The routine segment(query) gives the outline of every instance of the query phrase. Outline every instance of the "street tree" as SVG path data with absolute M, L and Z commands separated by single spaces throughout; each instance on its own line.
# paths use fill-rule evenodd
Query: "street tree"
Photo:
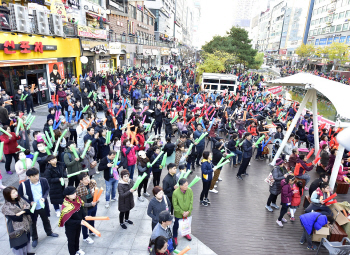
M 331 45 L 327 46 L 328 59 L 334 62 L 334 66 L 337 67 L 342 64 L 345 64 L 345 62 L 349 62 L 349 57 L 350 51 L 348 45 L 344 43 L 332 43 Z

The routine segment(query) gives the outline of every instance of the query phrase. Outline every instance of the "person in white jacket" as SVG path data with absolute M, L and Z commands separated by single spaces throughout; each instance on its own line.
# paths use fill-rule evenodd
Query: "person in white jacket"
M 84 148 L 85 144 L 84 143 L 84 137 L 87 133 L 87 130 L 84 124 L 83 119 L 80 119 L 79 122 L 79 124 L 76 129 L 77 135 L 77 148 L 82 149 L 80 148 Z
M 26 171 L 30 168 L 31 168 L 32 162 L 32 160 L 28 158 L 26 158 L 26 156 L 24 152 L 20 152 L 19 155 L 19 159 L 15 164 L 15 169 L 17 174 L 19 178 L 19 184 L 20 184 L 26 180 L 28 179 L 26 175 Z

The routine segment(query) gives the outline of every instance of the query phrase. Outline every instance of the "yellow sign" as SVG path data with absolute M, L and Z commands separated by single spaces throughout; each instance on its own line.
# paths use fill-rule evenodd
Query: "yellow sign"
M 128 52 L 126 55 L 126 58 L 130 59 L 128 58 L 130 58 L 130 54 Z

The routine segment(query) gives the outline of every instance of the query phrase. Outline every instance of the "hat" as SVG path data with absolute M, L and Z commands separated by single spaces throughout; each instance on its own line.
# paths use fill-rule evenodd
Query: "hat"
M 64 189 L 63 194 L 63 196 L 71 195 L 75 193 L 76 192 L 76 188 L 72 186 L 68 186 Z
M 146 158 L 146 154 L 145 151 L 139 151 L 138 154 L 141 158 L 145 159 Z
M 278 166 L 284 163 L 284 160 L 280 158 L 276 160 L 276 165 Z
M 169 211 L 163 210 L 165 211 L 160 212 L 159 217 L 159 222 L 173 221 L 171 220 L 173 220 L 173 216 L 171 215 Z

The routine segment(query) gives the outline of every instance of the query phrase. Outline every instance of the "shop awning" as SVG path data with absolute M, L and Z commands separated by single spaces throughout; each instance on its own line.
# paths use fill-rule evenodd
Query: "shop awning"
M 49 58 L 47 59 L 33 59 L 15 60 L 8 60 L 0 61 L 0 67 L 21 66 L 24 65 L 29 65 L 44 64 L 55 63 L 57 62 L 57 58 Z

